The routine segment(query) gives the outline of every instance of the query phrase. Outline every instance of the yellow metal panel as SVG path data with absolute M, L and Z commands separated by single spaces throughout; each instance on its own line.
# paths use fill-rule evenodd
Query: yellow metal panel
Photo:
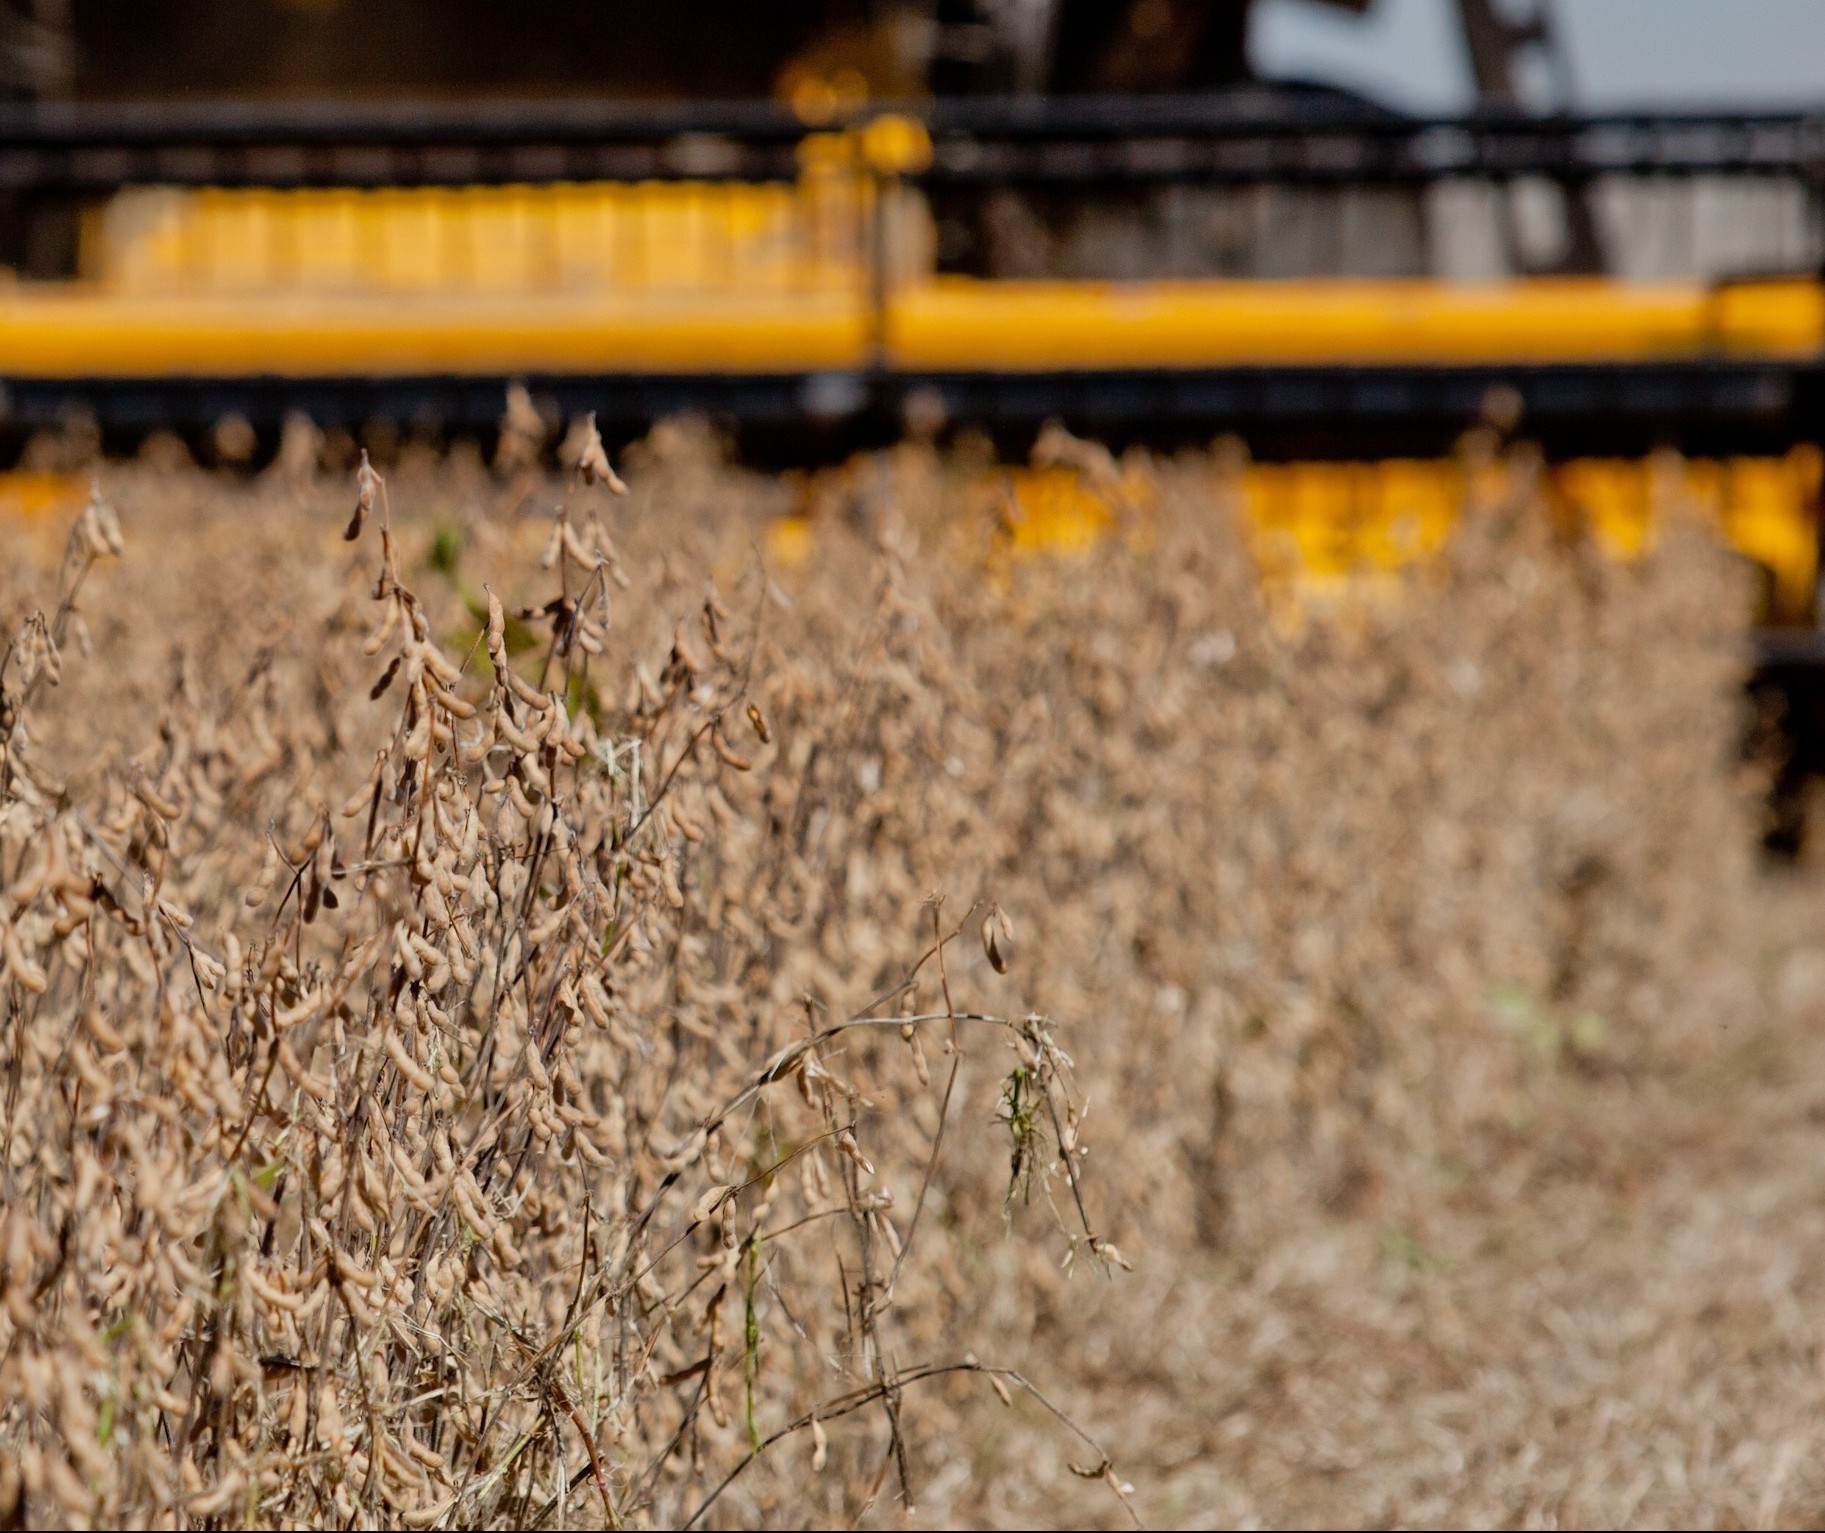
M 1448 539 L 1463 504 L 1463 470 L 1452 460 L 1389 460 L 1378 462 L 1251 465 L 1244 474 L 1243 500 L 1265 575 L 1272 581 L 1292 580 L 1303 585 L 1332 586 L 1344 581 L 1389 574 L 1436 553 Z
M 808 178 L 803 187 L 730 183 L 663 183 L 360 190 L 133 190 L 117 196 L 85 235 L 85 271 L 112 290 L 130 293 L 429 293 L 594 291 L 801 291 L 820 286 L 863 287 L 861 225 L 865 209 L 852 176 Z
M 1240 478 L 1242 517 L 1278 620 L 1297 627 L 1312 603 L 1397 599 L 1404 588 L 1397 574 L 1441 552 L 1471 500 L 1489 502 L 1492 488 L 1478 480 L 1504 472 L 1501 465 L 1442 459 L 1341 463 L 1250 464 Z M 1730 546 L 1768 571 L 1776 604 L 1764 617 L 1778 622 L 1807 620 L 1819 556 L 1816 519 L 1822 467 L 1820 450 L 1804 445 L 1784 457 L 1690 460 L 1575 459 L 1552 470 L 1552 489 L 1576 524 L 1613 558 L 1632 560 L 1651 549 L 1657 516 L 1693 506 Z M 1072 466 L 993 471 L 978 482 L 981 509 L 999 508 L 1007 553 L 1081 552 L 1124 526 L 1145 545 L 1145 514 L 1128 518 L 1146 498 L 1129 485 L 1098 487 Z M 768 557 L 782 565 L 799 565 L 811 558 L 815 517 L 802 514 L 783 519 L 768 530 Z
M 87 481 L 79 475 L 25 470 L 0 472 L 0 514 L 31 517 L 53 513 L 60 514 L 80 507 L 89 488 Z
M 1780 617 L 1807 619 L 1818 565 L 1817 513 L 1821 470 L 1820 452 L 1813 446 L 1800 446 L 1782 458 L 1739 458 L 1726 461 L 1719 476 L 1722 527 L 1730 545 L 1768 570 L 1773 578 Z
M 1773 582 L 1776 619 L 1807 618 L 1818 560 L 1817 504 L 1820 479 L 1820 451 L 1802 445 L 1783 457 L 1739 457 L 1720 462 L 1701 460 L 1675 464 L 1676 481 L 1686 501 L 1711 520 L 1731 547 L 1764 568 Z M 1631 560 L 1652 548 L 1659 509 L 1654 490 L 1654 466 L 1644 461 L 1586 459 L 1563 464 L 1554 472 L 1554 484 L 1581 525 L 1611 556 Z
M 1553 475 L 1557 490 L 1573 508 L 1579 521 L 1607 553 L 1619 558 L 1635 558 L 1646 552 L 1652 540 L 1648 465 L 1640 460 L 1582 459 L 1563 464 Z
M 1463 473 L 1453 461 L 1391 460 L 1365 465 L 1358 494 L 1351 554 L 1353 562 L 1380 571 L 1394 571 L 1436 553 L 1445 544 L 1463 506 Z
M 813 555 L 813 525 L 809 518 L 801 515 L 788 515 L 771 520 L 765 532 L 764 551 L 768 564 L 775 568 L 799 569 L 808 565 Z
M 1444 547 L 1466 504 L 1467 469 L 1455 460 L 1391 460 L 1375 463 L 1249 465 L 1242 480 L 1243 513 L 1265 579 L 1271 589 L 1298 597 L 1381 590 L 1386 574 L 1430 557 Z M 1817 515 L 1823 463 L 1818 448 L 1802 445 L 1783 457 L 1695 460 L 1580 459 L 1559 465 L 1551 472 L 1552 491 L 1573 524 L 1613 558 L 1631 561 L 1652 549 L 1658 517 L 1680 501 L 1699 510 L 1730 546 L 1766 570 L 1774 588 L 1773 621 L 1807 620 L 1819 559 Z
M 1085 482 L 1078 469 L 1065 465 L 1012 471 L 1008 480 L 1009 503 L 1003 521 L 1012 546 L 1019 551 L 1080 551 L 1093 545 L 1116 526 L 1116 517 L 1110 503 Z
M 307 289 L 346 290 L 356 285 L 361 253 L 356 195 L 345 190 L 304 193 L 294 207 L 292 218 L 298 286 Z

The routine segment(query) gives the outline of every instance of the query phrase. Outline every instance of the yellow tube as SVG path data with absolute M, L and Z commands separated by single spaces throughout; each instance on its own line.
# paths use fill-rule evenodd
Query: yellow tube
M 861 301 L 818 295 L 790 301 L 713 294 L 684 301 L 646 297 L 632 301 L 558 296 L 403 298 L 357 296 L 225 297 L 138 296 L 46 286 L 0 290 L 0 375 L 47 377 L 278 376 L 394 376 L 414 374 L 587 373 L 786 373 L 857 368 L 866 360 L 870 327 Z
M 1695 359 L 1710 355 L 1813 355 L 1825 339 L 1825 306 L 1813 283 L 1773 283 L 1712 292 L 1697 284 L 1637 284 L 1585 279 L 1544 279 L 1477 286 L 1417 281 L 1165 282 L 1130 284 L 941 280 L 901 293 L 888 320 L 889 347 L 895 364 L 910 370 L 1026 371 L 1274 365 L 1528 364 Z
M 1709 290 L 1699 284 L 1640 284 L 1566 278 L 1461 287 L 1420 281 L 1164 282 L 1131 285 L 938 279 L 895 292 L 884 326 L 886 364 L 903 371 L 1028 371 L 1257 366 L 1546 364 L 1817 357 L 1825 350 L 1825 292 L 1811 282 L 1772 282 Z M 514 372 L 748 374 L 862 369 L 872 361 L 870 320 L 864 296 L 836 289 L 799 293 L 348 295 L 147 295 L 52 284 L 0 287 L 0 375 L 48 377 L 495 375 Z

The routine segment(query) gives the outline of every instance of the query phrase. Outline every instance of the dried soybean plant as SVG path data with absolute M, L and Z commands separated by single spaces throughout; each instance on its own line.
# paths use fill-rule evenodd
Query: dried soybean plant
M 781 737 L 755 690 L 760 618 L 739 619 L 712 585 L 658 667 L 606 660 L 613 604 L 628 583 L 594 491 L 620 489 L 590 422 L 543 561 L 559 587 L 548 603 L 512 611 L 490 590 L 472 643 L 446 650 L 409 582 L 384 483 L 363 458 L 348 539 L 379 543 L 372 630 L 358 643 L 334 620 L 310 688 L 262 649 L 230 695 L 211 700 L 180 662 L 155 743 L 131 756 L 125 730 L 78 795 L 32 759 L 32 730 L 94 559 L 122 548 L 115 514 L 97 497 L 72 536 L 56 617 L 27 619 L 0 669 L 0 1038 L 0 1512 L 47 1522 L 478 1525 L 690 1523 L 722 1512 L 770 1447 L 802 1433 L 810 1450 L 743 1514 L 862 1516 L 887 1487 L 910 1503 L 916 1472 L 902 1425 L 907 1393 L 926 1381 L 979 1372 L 1004 1400 L 1022 1376 L 974 1361 L 903 1358 L 896 1293 L 945 1144 L 946 1087 L 917 1188 L 890 1188 L 870 1144 L 925 1086 L 869 1094 L 852 1076 L 891 1057 L 853 1043 L 904 1036 L 908 1071 L 928 1082 L 922 1034 L 957 1062 L 973 1033 L 1005 1039 L 1032 1114 L 1024 1150 L 1070 1188 L 1077 1249 L 1120 1260 L 1093 1231 L 1079 1185 L 1081 1104 L 1049 1023 L 955 1004 L 946 956 L 979 911 L 948 927 L 929 903 L 930 941 L 873 1004 L 833 1020 L 812 997 L 782 1017 L 765 984 L 796 936 L 773 912 L 797 872 L 787 827 L 771 811 L 817 751 Z M 1088 1437 L 1097 1476 L 1125 1495 L 1107 1456 Z

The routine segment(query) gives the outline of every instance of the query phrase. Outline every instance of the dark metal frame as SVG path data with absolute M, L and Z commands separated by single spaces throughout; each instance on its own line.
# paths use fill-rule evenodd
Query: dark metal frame
M 1222 100 L 1142 99 L 961 104 L 932 113 L 933 166 L 924 179 L 957 185 L 1002 180 L 1023 184 L 1146 183 L 1170 182 L 1417 185 L 1454 177 L 1505 179 L 1526 175 L 1579 179 L 1614 174 L 1634 176 L 1723 174 L 1787 177 L 1816 182 L 1825 170 L 1825 111 L 1613 114 L 1587 117 L 1541 117 L 1489 112 L 1463 117 L 1414 118 L 1316 108 L 1296 113 L 1260 113 Z
M 1458 177 L 1548 176 L 1572 186 L 1599 176 L 1783 175 L 1825 189 L 1825 108 L 1748 112 L 1625 113 L 1575 118 L 1488 112 L 1460 118 L 1407 118 L 1337 102 L 1239 91 L 1195 97 L 962 98 L 866 110 L 815 126 L 768 102 L 660 104 L 570 100 L 445 103 L 58 103 L 0 106 L 0 210 L 76 202 L 134 184 L 302 186 L 433 186 L 622 179 L 782 180 L 797 176 L 801 140 L 817 127 L 850 128 L 888 109 L 918 116 L 931 135 L 931 163 L 907 178 L 942 194 L 1001 185 L 1068 190 L 1187 182 L 1409 185 Z M 770 427 L 803 417 L 819 432 L 844 413 L 861 423 L 892 417 L 912 389 L 933 390 L 955 415 L 1023 428 L 1055 415 L 1113 436 L 1167 439 L 1220 429 L 1246 430 L 1261 448 L 1336 455 L 1450 438 L 1497 382 L 1519 390 L 1530 432 L 1586 450 L 1602 436 L 1617 452 L 1671 441 L 1699 451 L 1734 442 L 1768 447 L 1825 433 L 1825 405 L 1816 364 L 1703 361 L 1606 367 L 1292 367 L 1022 375 L 976 372 L 937 377 L 552 379 L 550 389 L 630 422 L 689 404 Z M 360 409 L 405 420 L 430 415 L 466 429 L 492 423 L 498 380 L 12 380 L 0 413 L 13 426 L 50 424 L 71 400 L 88 399 L 105 421 L 120 425 L 304 407 L 338 418 Z
M 1817 436 L 1825 417 L 1825 366 L 1718 361 L 1631 365 L 1296 367 L 1013 373 L 1009 372 L 520 376 L 566 416 L 593 409 L 611 436 L 632 437 L 666 414 L 695 409 L 794 456 L 841 453 L 898 437 L 915 395 L 935 402 L 954 421 L 986 425 L 1019 451 L 1048 419 L 1111 441 L 1170 447 L 1234 430 L 1263 458 L 1349 458 L 1437 454 L 1448 450 L 1498 384 L 1520 396 L 1526 433 L 1554 456 L 1639 454 L 1667 444 L 1698 454 L 1776 451 Z M 163 427 L 203 436 L 223 414 L 242 413 L 260 431 L 273 434 L 287 411 L 302 410 L 321 424 L 355 428 L 381 417 L 436 434 L 490 435 L 498 423 L 507 375 L 296 378 L 8 379 L 0 388 L 0 428 L 19 436 L 87 411 L 123 440 Z
M 304 186 L 458 185 L 609 179 L 781 180 L 796 176 L 798 141 L 821 126 L 845 128 L 888 109 L 919 118 L 932 136 L 932 163 L 910 179 L 936 186 L 1219 184 L 1415 185 L 1450 178 L 1743 175 L 1825 181 L 1825 108 L 1748 112 L 1620 113 L 1581 117 L 1488 113 L 1459 117 L 1410 118 L 1319 104 L 1269 111 L 1245 94 L 1196 97 L 975 98 L 876 108 L 826 124 L 810 124 L 770 102 L 643 104 L 588 101 L 449 103 L 54 103 L 0 107 L 0 191 L 101 194 L 129 184 Z

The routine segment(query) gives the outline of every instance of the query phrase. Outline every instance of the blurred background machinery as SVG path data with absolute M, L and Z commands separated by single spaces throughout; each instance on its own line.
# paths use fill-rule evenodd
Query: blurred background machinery
M 710 0 L 673 15 L 634 5 L 538 0 L 510 9 L 463 0 L 251 0 L 227 9 L 189 0 L 12 0 L 0 9 L 0 89 L 17 102 L 67 102 L 71 123 L 107 121 L 82 107 L 126 102 L 314 105 L 309 136 L 293 114 L 263 119 L 279 140 L 332 137 L 338 108 L 358 119 L 395 104 L 647 103 L 655 137 L 671 129 L 706 155 L 721 129 L 759 128 L 759 119 L 679 113 L 680 103 L 776 102 L 803 125 L 852 120 L 872 103 L 971 103 L 927 186 L 939 270 L 1003 277 L 1438 276 L 1609 272 L 1636 278 L 1727 274 L 1815 265 L 1820 254 L 1814 192 L 1793 156 L 1777 177 L 1766 153 L 1690 121 L 1687 132 L 1714 141 L 1644 162 L 1580 153 L 1573 135 L 1509 145 L 1507 161 L 1457 154 L 1435 141 L 1434 157 L 1377 173 L 1333 144 L 1276 145 L 1260 163 L 1174 152 L 1170 141 L 1252 126 L 1399 130 L 1398 113 L 1331 85 L 1257 78 L 1248 57 L 1248 0 L 781 0 L 764 7 Z M 1573 105 L 1570 65 L 1546 3 L 1519 17 L 1501 0 L 1441 0 L 1456 27 L 1482 115 L 1554 116 Z M 27 275 L 71 275 L 80 259 L 83 186 L 13 185 L 0 260 Z M 968 165 L 967 139 L 988 132 L 1000 159 Z M 221 114 L 219 131 L 247 138 L 262 117 Z M 1040 104 L 1094 99 L 1103 110 L 1060 114 Z M 1342 13 L 1368 12 L 1372 0 L 1312 0 Z M 402 139 L 412 113 L 394 115 Z
M 380 418 L 433 438 L 493 432 L 506 386 L 519 381 L 556 416 L 592 409 L 621 437 L 683 408 L 719 416 L 752 451 L 827 456 L 942 423 L 980 425 L 1017 454 L 1048 419 L 1111 441 L 1182 442 L 1235 432 L 1269 464 L 1249 505 L 1319 580 L 1424 550 L 1386 529 L 1437 521 L 1441 464 L 1464 429 L 1497 416 L 1564 464 L 1565 494 L 1622 554 L 1647 542 L 1644 455 L 1676 448 L 1735 544 L 1764 572 L 1767 620 L 1791 627 L 1782 655 L 1809 664 L 1816 610 L 1818 442 L 1825 417 L 1825 109 L 1653 109 L 1578 115 L 1558 13 L 1543 1 L 1441 0 L 1475 89 L 1470 111 L 1413 116 L 1323 82 L 1260 78 L 1250 61 L 1251 4 L 1203 0 L 704 0 L 684 10 L 547 0 L 510 8 L 464 0 L 8 0 L 0 15 L 0 333 L 0 445 L 82 418 L 119 446 L 156 428 L 186 432 L 207 456 L 215 422 L 232 414 L 270 449 L 288 411 L 352 431 Z M 1373 13 L 1372 0 L 1314 0 L 1341 15 Z
M 592 409 L 622 439 L 681 409 L 710 413 L 752 454 L 826 459 L 915 430 L 980 427 L 1019 457 L 1048 420 L 1117 444 L 1241 438 L 1253 456 L 1243 497 L 1267 574 L 1318 591 L 1381 577 L 1437 548 L 1468 494 L 1454 445 L 1469 427 L 1529 436 L 1550 456 L 1556 504 L 1618 558 L 1646 548 L 1674 479 L 1761 575 L 1760 691 L 1786 720 L 1790 793 L 1825 750 L 1825 641 L 1819 625 L 1819 444 L 1825 433 L 1825 100 L 1723 111 L 1708 103 L 1580 114 L 1560 11 L 1544 0 L 1435 0 L 1474 92 L 1459 111 L 1415 115 L 1319 80 L 1262 77 L 1250 60 L 1254 4 L 1227 0 L 709 0 L 669 11 L 612 0 L 239 0 L 0 0 L 0 459 L 76 422 L 117 450 L 156 430 L 183 433 L 202 458 L 269 453 L 292 411 L 355 435 L 378 421 L 434 441 L 494 434 L 511 384 L 554 419 Z M 1020 540 L 1080 540 L 1096 497 L 1056 468 L 1019 483 Z M 1397 0 L 1311 0 L 1334 15 L 1373 19 Z M 0 505 L 52 493 L 16 474 Z

